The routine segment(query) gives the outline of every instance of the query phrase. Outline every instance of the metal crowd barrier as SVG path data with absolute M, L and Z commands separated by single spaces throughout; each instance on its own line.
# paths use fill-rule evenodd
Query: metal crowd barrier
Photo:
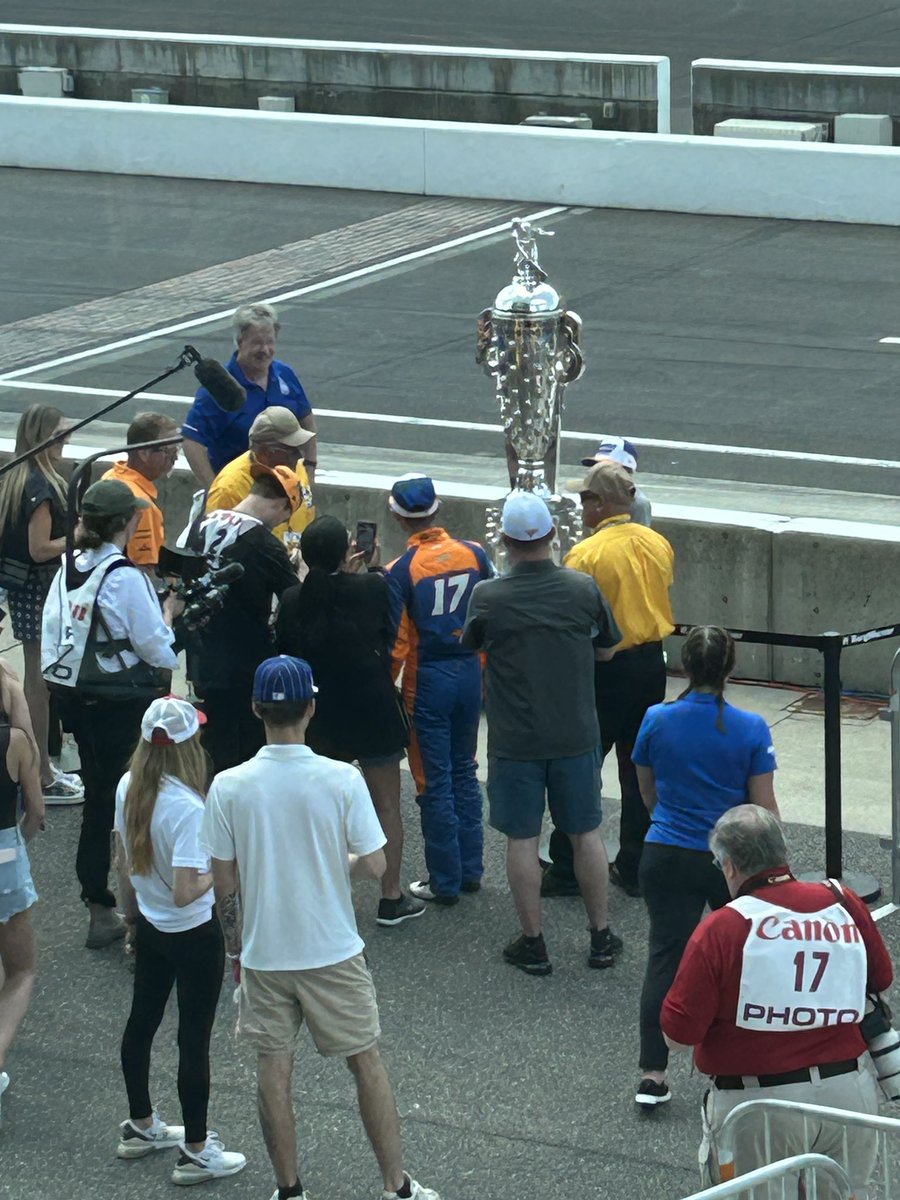
M 771 1127 L 781 1114 L 803 1115 L 803 1137 L 806 1145 L 813 1140 L 810 1127 L 824 1122 L 839 1125 L 842 1133 L 841 1152 L 833 1157 L 844 1171 L 848 1172 L 848 1128 L 863 1128 L 876 1131 L 876 1158 L 873 1178 L 865 1195 L 871 1200 L 889 1200 L 897 1194 L 897 1182 L 894 1177 L 900 1157 L 900 1120 L 812 1104 L 772 1099 L 758 1099 L 748 1101 L 734 1108 L 726 1117 L 716 1137 L 721 1177 L 738 1183 L 750 1176 L 734 1176 L 734 1133 L 743 1120 L 763 1114 L 766 1158 L 771 1158 Z
M 727 630 L 737 642 L 815 649 L 823 655 L 825 838 L 825 877 L 843 880 L 867 901 L 877 900 L 881 890 L 877 880 L 872 876 L 843 872 L 841 741 L 841 687 L 840 670 L 841 656 L 844 649 L 877 641 L 900 637 L 900 623 L 849 634 L 829 632 L 819 635 L 800 635 L 736 629 Z M 900 870 L 898 842 L 900 828 L 895 824 L 893 831 L 892 886 L 894 904 L 900 905 Z M 896 815 L 900 782 L 900 714 L 896 734 L 898 778 L 895 782 L 893 806 Z M 677 624 L 674 631 L 676 636 L 685 636 L 694 626 L 690 624 Z M 896 672 L 892 670 L 892 697 Z
M 802 1154 L 770 1164 L 687 1197 L 686 1200 L 719 1200 L 726 1197 L 741 1197 L 747 1200 L 796 1200 L 799 1195 L 808 1200 L 819 1200 L 819 1180 L 823 1177 L 829 1182 L 827 1189 L 823 1188 L 823 1194 L 830 1200 L 853 1200 L 853 1192 L 845 1171 L 831 1158 L 818 1154 Z

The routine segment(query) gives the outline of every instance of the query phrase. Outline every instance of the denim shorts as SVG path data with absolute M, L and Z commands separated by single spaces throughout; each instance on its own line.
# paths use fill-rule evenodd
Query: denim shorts
M 510 838 L 527 839 L 540 837 L 546 796 L 555 826 L 566 834 L 581 834 L 597 828 L 601 822 L 600 775 L 602 756 L 599 749 L 572 757 L 527 761 L 490 757 L 488 767 L 488 792 L 491 826 Z
M 24 840 L 17 827 L 0 830 L 0 924 L 4 924 L 19 913 L 29 909 L 37 900 L 37 895 L 32 882 L 29 860 Z

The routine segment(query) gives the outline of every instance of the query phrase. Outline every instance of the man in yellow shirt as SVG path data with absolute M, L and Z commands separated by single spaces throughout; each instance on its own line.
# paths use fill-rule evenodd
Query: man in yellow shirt
M 610 868 L 610 880 L 632 896 L 639 896 L 638 867 L 650 817 L 642 800 L 631 755 L 646 709 L 666 699 L 666 673 L 662 642 L 674 629 L 669 594 L 673 579 L 674 552 L 665 537 L 648 527 L 634 522 L 631 515 L 635 486 L 625 468 L 606 459 L 590 469 L 583 479 L 566 484 L 566 489 L 580 492 L 584 526 L 593 531 L 569 552 L 564 565 L 592 576 L 609 604 L 623 637 L 611 659 L 595 662 L 595 694 L 604 755 L 615 745 L 622 798 L 619 853 Z M 572 863 L 572 847 L 564 834 L 554 830 L 550 848 L 552 864 L 546 872 L 542 890 L 545 895 L 573 894 L 577 889 Z
M 123 482 L 139 500 L 147 501 L 148 507 L 141 510 L 140 518 L 134 534 L 127 544 L 126 552 L 132 563 L 139 567 L 155 581 L 160 549 L 165 544 L 165 531 L 163 514 L 157 502 L 158 496 L 156 482 L 169 474 L 174 466 L 178 451 L 177 443 L 155 449 L 129 451 L 125 461 L 117 463 L 101 477 Z M 134 418 L 129 426 L 126 437 L 127 445 L 131 446 L 179 435 L 178 424 L 167 416 L 157 413 L 141 413 Z
M 228 463 L 214 479 L 209 489 L 205 510 L 206 514 L 221 510 L 231 510 L 249 495 L 254 481 L 250 469 L 256 463 L 271 468 L 284 465 L 295 473 L 300 487 L 301 503 L 289 520 L 271 530 L 277 538 L 287 544 L 289 550 L 298 543 L 299 535 L 316 518 L 309 478 L 300 457 L 300 447 L 315 436 L 315 432 L 304 429 L 290 409 L 278 406 L 265 408 L 256 418 L 249 430 L 249 451 Z

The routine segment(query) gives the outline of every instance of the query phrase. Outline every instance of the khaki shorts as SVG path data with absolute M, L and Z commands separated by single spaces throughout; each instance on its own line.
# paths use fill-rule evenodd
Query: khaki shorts
M 242 970 L 239 1003 L 238 1032 L 261 1054 L 292 1054 L 302 1025 L 305 1019 L 317 1050 L 323 1056 L 350 1057 L 370 1049 L 381 1037 L 374 985 L 363 955 L 359 954 L 340 963 L 309 970 L 270 971 Z

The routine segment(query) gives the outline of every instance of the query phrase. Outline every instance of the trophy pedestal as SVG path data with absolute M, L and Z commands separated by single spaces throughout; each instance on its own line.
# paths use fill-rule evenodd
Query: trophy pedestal
M 581 516 L 580 507 L 570 498 L 549 495 L 544 497 L 554 521 L 557 532 L 552 544 L 552 556 L 557 565 L 562 565 L 566 555 L 579 539 L 581 531 Z M 502 539 L 501 521 L 502 517 L 502 506 L 494 506 L 486 510 L 486 545 L 498 573 L 503 574 L 509 570 L 508 557 Z

